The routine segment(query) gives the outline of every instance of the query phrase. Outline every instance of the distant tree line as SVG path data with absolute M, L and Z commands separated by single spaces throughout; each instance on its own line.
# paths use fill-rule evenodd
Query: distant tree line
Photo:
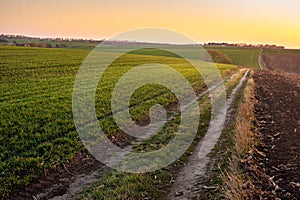
M 0 34 L 0 44 L 5 45 L 24 46 L 31 47 L 52 48 L 58 48 L 77 47 L 81 47 L 82 44 L 87 43 L 91 46 L 93 47 L 103 41 L 104 40 L 97 40 L 87 39 L 89 40 L 84 39 L 66 38 L 47 38 L 31 37 L 20 35 L 12 35 Z
M 67 48 L 67 44 L 61 43 L 63 44 L 56 44 L 46 43 L 30 42 L 26 42 L 22 43 L 15 40 L 13 40 L 13 44 L 16 46 L 22 46 L 33 47 L 48 48 Z
M 95 43 L 99 43 L 103 41 L 103 40 L 84 39 L 68 38 L 45 38 L 35 37 L 31 37 L 20 35 L 12 35 L 0 34 L 0 38 L 3 39 L 21 40 L 35 40 L 53 42 L 78 42 Z
M 88 43 L 92 45 L 96 45 L 104 41 L 105 41 L 105 44 L 112 45 L 124 46 L 133 45 L 149 45 L 147 44 L 156 45 L 169 45 L 165 43 L 152 43 L 138 41 L 116 40 L 99 40 L 87 39 L 65 38 L 48 38 L 30 37 L 22 35 L 12 35 L 0 34 L 0 44 L 11 44 L 8 42 L 13 40 L 16 41 L 13 45 L 20 46 L 45 47 L 46 48 L 64 48 L 68 46 L 65 43 L 73 42 L 78 43 Z M 233 44 L 224 42 L 211 42 L 203 44 L 203 46 L 230 47 L 240 47 L 251 48 L 274 49 L 284 49 L 284 46 L 280 46 L 268 44 L 255 44 L 237 43 Z M 199 44 L 183 44 L 183 46 L 196 46 Z M 24 42 L 24 41 L 28 40 L 32 42 Z M 18 40 L 22 40 L 23 42 L 18 42 Z M 75 46 L 77 45 L 72 45 Z
M 238 43 L 235 44 L 223 42 L 219 43 L 215 42 L 208 42 L 210 43 L 205 43 L 204 46 L 210 46 L 223 47 L 221 46 L 226 47 L 239 47 L 254 48 L 271 49 L 282 49 L 286 48 L 284 46 L 280 46 L 268 44 L 254 44 Z

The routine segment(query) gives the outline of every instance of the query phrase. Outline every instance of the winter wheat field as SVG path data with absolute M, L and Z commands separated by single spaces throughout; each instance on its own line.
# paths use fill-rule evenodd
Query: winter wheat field
M 124 172 L 111 168 L 97 160 L 82 143 L 74 123 L 72 108 L 72 97 L 76 75 L 83 61 L 90 54 L 90 49 L 21 47 L 2 45 L 0 49 L 0 124 L 0 195 L 2 199 L 221 199 L 256 199 L 263 198 L 300 199 L 300 165 L 299 161 L 300 147 L 300 100 L 300 79 L 299 74 L 300 52 L 295 50 L 261 50 L 257 48 L 227 47 L 204 47 L 209 53 L 217 51 L 231 63 L 215 63 L 225 88 L 227 106 L 224 126 L 218 138 L 207 144 L 205 138 L 213 117 L 211 99 L 204 78 L 188 63 L 181 58 L 157 49 L 144 49 L 124 55 L 107 69 L 103 81 L 98 84 L 95 96 L 95 108 L 97 121 L 109 140 L 118 147 L 140 153 L 155 151 L 166 146 L 175 135 L 179 128 L 181 120 L 180 101 L 168 88 L 155 84 L 146 85 L 136 90 L 130 98 L 129 113 L 136 124 L 144 126 L 150 123 L 149 108 L 158 103 L 165 108 L 168 119 L 163 128 L 156 134 L 146 139 L 141 140 L 122 131 L 116 123 L 112 113 L 110 101 L 114 87 L 121 76 L 134 66 L 158 61 L 181 73 L 191 85 L 197 96 L 197 104 L 202 112 L 195 137 L 188 148 L 175 162 L 156 170 L 143 173 L 134 173 Z M 211 148 L 203 161 L 198 156 L 204 143 Z M 159 75 L 172 83 L 173 76 Z M 210 67 L 205 67 L 206 73 L 210 74 Z M 268 69 L 260 69 L 262 63 Z

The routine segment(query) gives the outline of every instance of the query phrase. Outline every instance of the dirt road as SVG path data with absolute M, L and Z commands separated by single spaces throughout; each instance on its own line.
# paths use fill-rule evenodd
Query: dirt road
M 261 50 L 258 58 L 258 62 L 260 69 L 267 69 L 267 68 L 264 62 L 263 55 L 263 50 Z
M 199 143 L 196 147 L 192 155 L 188 159 L 188 161 L 181 171 L 180 171 L 170 189 L 168 195 L 163 199 L 176 199 L 180 200 L 189 199 L 196 199 L 201 198 L 202 193 L 201 192 L 205 186 L 201 184 L 201 179 L 207 179 L 206 175 L 211 172 L 210 171 L 208 164 L 212 161 L 208 154 L 210 153 L 218 141 L 221 133 L 224 127 L 224 125 L 220 119 L 224 116 L 220 115 L 224 112 L 220 112 L 216 116 L 210 123 L 210 127 L 208 131 L 204 137 Z M 235 99 L 238 92 L 239 92 L 247 78 L 249 71 L 248 69 L 240 80 L 238 85 L 234 89 L 231 93 L 230 97 L 226 101 L 225 112 L 227 113 L 226 120 L 232 115 L 232 110 L 230 109 Z

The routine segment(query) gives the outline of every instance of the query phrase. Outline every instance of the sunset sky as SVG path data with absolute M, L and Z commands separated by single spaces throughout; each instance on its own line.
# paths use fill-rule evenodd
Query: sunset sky
M 177 31 L 190 37 L 196 41 L 201 43 L 214 41 L 215 42 L 223 42 L 267 43 L 282 45 L 291 48 L 300 48 L 300 0 L 294 0 L 184 0 L 83 0 L 1 0 L 0 3 L 0 33 L 11 34 L 20 34 L 29 36 L 52 37 L 68 37 L 101 39 L 108 38 L 125 31 L 142 27 L 157 27 L 171 29 Z

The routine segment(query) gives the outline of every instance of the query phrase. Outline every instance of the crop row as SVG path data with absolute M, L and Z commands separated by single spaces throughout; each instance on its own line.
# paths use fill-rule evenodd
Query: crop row
M 25 48 L 19 47 L 0 47 L 0 154 L 0 196 L 4 195 L 16 187 L 26 184 L 33 179 L 39 176 L 55 162 L 63 162 L 75 155 L 83 149 L 74 125 L 72 113 L 72 94 L 75 77 L 81 63 L 89 52 L 84 50 L 52 49 Z M 196 71 L 184 61 L 178 58 L 136 55 L 127 55 L 109 67 L 103 76 L 98 86 L 95 100 L 97 117 L 104 130 L 111 135 L 120 132 L 115 123 L 110 111 L 110 97 L 115 85 L 121 76 L 133 67 L 144 63 L 159 62 L 170 66 L 182 74 L 191 84 L 195 90 L 204 86 L 204 81 Z M 160 103 L 166 107 L 177 101 L 171 91 L 164 87 L 151 87 L 148 85 L 136 91 L 130 100 L 132 118 L 137 121 L 147 120 L 148 110 L 153 104 Z M 218 65 L 219 69 L 223 75 L 236 69 L 234 65 Z M 162 73 L 160 76 L 172 82 L 172 77 L 165 77 Z

